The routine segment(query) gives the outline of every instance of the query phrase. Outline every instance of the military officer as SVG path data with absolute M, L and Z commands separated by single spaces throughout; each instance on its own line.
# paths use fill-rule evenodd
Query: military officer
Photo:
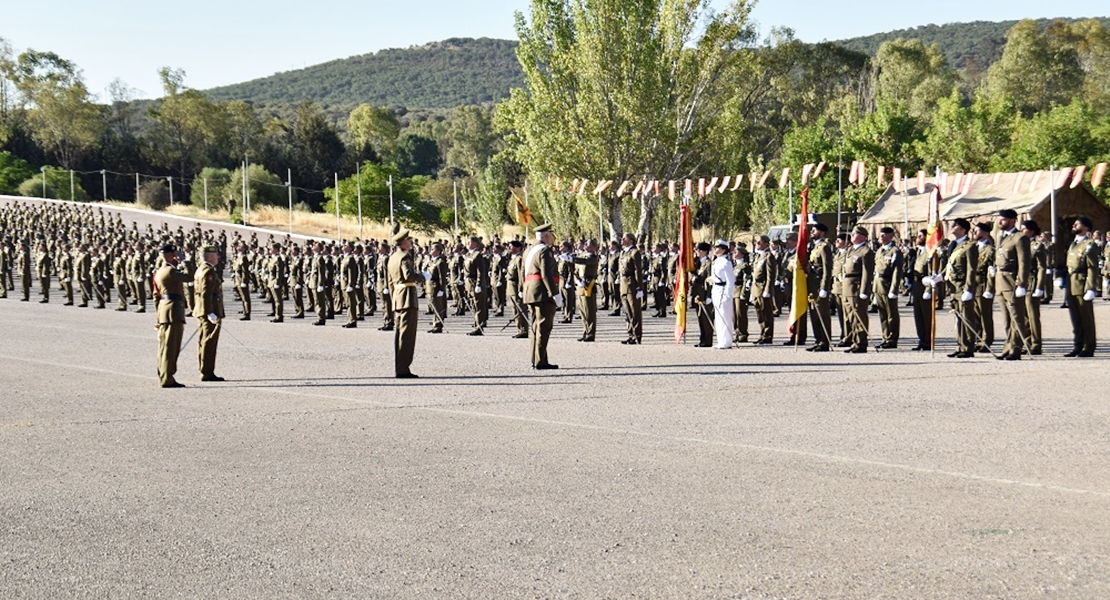
M 387 283 L 389 287 L 396 327 L 394 344 L 395 356 L 395 378 L 418 378 L 410 371 L 414 355 L 419 314 L 417 285 L 421 282 L 421 274 L 416 270 L 414 258 L 411 252 L 413 242 L 408 231 L 401 229 L 392 236 L 394 250 L 388 259 Z
M 470 237 L 469 248 L 464 264 L 466 288 L 468 296 L 474 309 L 474 329 L 467 335 L 476 336 L 481 336 L 487 321 L 489 308 L 488 302 L 489 286 L 489 262 L 484 253 L 484 247 L 479 237 Z
M 429 304 L 432 308 L 433 327 L 427 332 L 437 334 L 444 332 L 444 323 L 443 319 L 447 309 L 447 293 L 450 282 L 450 274 L 446 258 L 443 256 L 445 249 L 444 244 L 436 242 L 431 247 L 431 260 L 424 275 L 426 282 L 426 294 Z
M 318 318 L 313 322 L 313 326 L 324 326 L 326 321 L 328 305 L 325 289 L 327 283 L 327 271 L 326 258 L 322 243 L 316 242 L 313 253 L 309 258 L 311 267 L 308 274 L 308 285 L 315 295 L 314 303 Z
M 811 227 L 810 234 L 813 245 L 808 255 L 807 276 L 807 283 L 810 308 L 810 314 L 816 343 L 806 350 L 816 352 L 826 352 L 831 350 L 830 332 L 831 328 L 830 301 L 833 279 L 833 250 L 827 239 L 828 227 L 822 223 L 814 223 Z
M 625 312 L 627 333 L 628 337 L 620 343 L 628 345 L 640 344 L 642 340 L 642 303 L 644 299 L 643 280 L 643 263 L 640 250 L 637 248 L 634 235 L 626 232 L 622 238 L 622 250 L 620 254 L 618 266 L 620 292 L 622 300 L 621 308 Z
M 773 344 L 774 326 L 774 311 L 773 288 L 778 280 L 778 263 L 776 258 L 770 250 L 770 238 L 763 234 L 755 241 L 755 254 L 752 260 L 752 279 L 751 296 L 755 309 L 756 318 L 760 328 L 760 337 L 753 343 L 758 344 Z
M 751 283 L 751 266 L 747 250 L 742 245 L 737 244 L 734 254 L 734 278 L 733 299 L 735 323 L 734 328 L 734 343 L 748 342 L 749 332 L 748 308 L 750 303 Z
M 507 302 L 512 306 L 513 314 L 512 320 L 516 325 L 517 331 L 513 338 L 518 339 L 529 338 L 528 322 L 522 305 L 523 295 L 524 269 L 523 260 L 523 243 L 517 240 L 513 240 L 509 242 L 510 255 L 505 277 L 506 281 L 506 294 Z
M 609 250 L 606 256 L 606 269 L 607 273 L 609 290 L 608 295 L 614 309 L 609 316 L 620 316 L 622 305 L 620 285 L 620 270 L 621 244 L 614 240 L 610 242 Z
M 53 260 L 45 242 L 40 242 L 35 257 L 36 274 L 40 283 L 40 292 L 42 296 L 40 303 L 49 303 L 49 292 L 51 273 L 53 266 Z
M 577 299 L 580 317 L 583 324 L 583 334 L 577 341 L 584 342 L 594 342 L 596 334 L 598 281 L 599 273 L 598 240 L 590 239 L 585 245 L 584 249 L 572 258 L 575 266 L 574 279 L 577 289 Z
M 388 243 L 383 242 L 380 246 L 377 264 L 376 283 L 378 293 L 382 300 L 383 316 L 383 325 L 378 329 L 384 331 L 390 331 L 394 329 L 395 323 L 395 318 L 390 288 L 388 284 L 388 269 L 389 257 L 391 256 L 390 247 Z
M 932 257 L 926 243 L 928 232 L 924 229 L 918 231 L 915 240 L 915 250 L 910 272 L 910 294 L 913 306 L 915 329 L 918 339 L 918 344 L 911 350 L 918 351 L 926 351 L 931 350 L 932 334 L 932 311 L 933 291 L 925 282 L 925 278 L 930 277 L 933 269 L 931 265 Z
M 562 287 L 561 292 L 564 297 L 564 304 L 562 308 L 563 317 L 559 322 L 565 324 L 572 323 L 575 309 L 575 266 L 573 253 L 574 249 L 570 242 L 564 241 L 561 245 L 557 256 L 558 276 Z
M 530 248 L 525 259 L 523 298 L 525 304 L 530 305 L 532 342 L 532 368 L 538 370 L 558 369 L 558 365 L 550 363 L 548 358 L 547 347 L 557 308 L 563 307 L 564 299 L 559 286 L 558 269 L 554 255 L 554 237 L 549 223 L 536 227 L 537 243 Z
M 1051 283 L 1047 278 L 1048 258 L 1043 245 L 1039 240 L 1041 230 L 1038 224 L 1032 220 L 1028 220 L 1021 223 L 1021 233 L 1030 241 L 1030 255 L 1031 259 L 1029 288 L 1031 292 L 1026 295 L 1026 308 L 1029 327 L 1029 342 L 1027 350 L 1030 355 L 1041 355 L 1043 351 L 1043 342 L 1040 313 L 1040 305 L 1044 297 L 1046 287 L 1051 287 Z
M 1098 281 L 1098 247 L 1091 238 L 1092 221 L 1088 218 L 1083 216 L 1076 218 L 1072 228 L 1075 238 L 1068 250 L 1066 261 L 1066 278 L 1057 279 L 1057 285 L 1064 290 L 1073 330 L 1073 349 L 1065 357 L 1093 357 L 1096 345 L 1096 331 L 1093 310 L 1093 302 L 1096 296 Z
M 880 349 L 890 349 L 897 348 L 900 332 L 900 319 L 898 303 L 898 286 L 902 280 L 903 268 L 903 261 L 900 249 L 893 243 L 894 229 L 890 227 L 881 227 L 880 232 L 881 247 L 875 252 L 874 291 L 882 332 L 882 343 L 876 347 Z
M 295 313 L 292 318 L 295 319 L 303 319 L 305 316 L 304 287 L 306 281 L 305 274 L 305 262 L 301 254 L 301 250 L 299 245 L 293 245 L 289 264 L 290 282 L 292 285 L 292 293 L 294 304 Z
M 847 249 L 844 259 L 844 274 L 843 291 L 845 303 L 845 321 L 850 330 L 848 338 L 849 346 L 845 351 L 849 353 L 867 353 L 869 321 L 868 311 L 869 291 L 873 289 L 873 280 L 875 272 L 875 254 L 867 243 L 867 230 L 859 225 L 853 232 L 851 239 L 851 246 Z
M 193 277 L 194 285 L 193 316 L 199 320 L 198 344 L 198 363 L 202 381 L 211 382 L 225 381 L 222 377 L 217 376 L 214 372 L 219 336 L 225 314 L 222 298 L 222 281 L 216 269 L 219 259 L 219 254 L 216 246 L 207 246 L 203 249 L 203 259 Z
M 725 239 L 719 239 L 714 246 L 710 275 L 707 281 L 711 288 L 710 299 L 714 309 L 714 331 L 716 335 L 716 343 L 714 347 L 718 349 L 728 349 L 732 347 L 734 335 L 734 317 L 732 313 L 732 299 L 735 280 L 732 262 L 729 253 L 729 244 Z
M 342 289 L 348 315 L 348 321 L 340 327 L 347 328 L 357 328 L 358 310 L 358 300 L 357 289 L 359 285 L 360 268 L 352 244 L 348 242 L 344 244 L 343 253 L 339 259 L 337 273 L 339 278 L 338 283 Z
M 976 314 L 976 301 L 979 284 L 978 274 L 979 256 L 978 258 L 979 244 L 969 236 L 971 225 L 966 219 L 958 218 L 953 220 L 952 233 L 954 238 L 946 265 L 942 273 L 927 279 L 925 283 L 935 288 L 944 280 L 954 300 L 953 310 L 956 316 L 956 330 L 957 350 L 947 356 L 950 358 L 973 358 L 977 342 L 976 337 L 977 331 L 974 325 Z
M 177 269 L 180 259 L 176 246 L 166 244 L 161 249 L 163 264 L 154 275 L 154 286 L 158 295 L 157 308 L 157 321 L 159 348 L 158 377 L 161 388 L 174 388 L 185 387 L 174 379 L 177 368 L 177 361 L 180 349 L 185 321 L 184 284 L 190 279 L 187 274 Z
M 993 307 L 996 281 L 995 277 L 996 273 L 994 244 L 991 234 L 993 227 L 990 222 L 981 222 L 976 224 L 973 233 L 977 236 L 978 251 L 977 281 L 982 282 L 976 301 L 976 314 L 972 322 L 977 331 L 978 345 L 975 352 L 987 353 L 993 344 L 994 336 Z
M 713 323 L 714 317 L 712 311 L 714 307 L 710 298 L 709 279 L 712 273 L 712 260 L 709 256 L 713 246 L 706 242 L 700 242 L 695 249 L 694 270 L 691 277 L 690 297 L 697 313 L 699 332 L 699 343 L 694 347 L 712 347 L 714 330 Z
M 1028 283 L 1030 279 L 1031 257 L 1029 239 L 1017 230 L 1017 212 L 1011 209 L 1003 209 L 998 215 L 999 238 L 995 259 L 995 289 L 999 296 L 1003 312 L 1003 320 L 1007 335 L 1007 340 L 1002 353 L 997 359 L 1010 361 L 1019 360 L 1029 337 L 1025 297 L 1028 293 Z
M 249 321 L 251 314 L 251 300 L 250 295 L 251 273 L 251 266 L 247 244 L 243 243 L 238 248 L 234 261 L 234 282 L 242 304 L 242 311 L 243 315 L 240 320 Z

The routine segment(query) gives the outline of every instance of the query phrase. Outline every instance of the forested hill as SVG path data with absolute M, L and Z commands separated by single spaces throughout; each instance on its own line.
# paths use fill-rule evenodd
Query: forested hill
M 205 91 L 214 100 L 242 99 L 260 103 L 294 103 L 307 99 L 326 104 L 352 106 L 363 103 L 387 106 L 394 105 L 412 108 L 452 108 L 457 106 L 497 101 L 507 96 L 510 89 L 522 85 L 523 75 L 515 55 L 516 41 L 492 39 L 454 38 L 403 49 L 388 49 L 373 53 L 336 60 L 298 70 L 278 73 L 268 77 Z
M 846 48 L 874 56 L 882 43 L 900 38 L 907 39 L 919 39 L 927 45 L 937 44 L 952 66 L 959 70 L 981 71 L 1000 58 L 1006 41 L 1006 34 L 1018 21 L 991 22 L 977 21 L 965 23 L 933 24 L 833 42 Z M 1035 22 L 1043 29 L 1056 20 L 1073 22 L 1087 19 L 1040 19 Z M 1100 21 L 1110 27 L 1110 17 L 1096 17 Z

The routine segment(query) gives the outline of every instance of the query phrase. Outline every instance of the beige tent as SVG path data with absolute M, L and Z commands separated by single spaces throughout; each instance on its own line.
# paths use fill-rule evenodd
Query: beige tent
M 1051 195 L 1053 184 L 1048 171 L 1037 173 L 1009 173 L 962 176 L 956 187 L 956 176 L 950 174 L 943 180 L 940 213 L 947 229 L 953 219 L 963 218 L 973 223 L 985 220 L 995 221 L 998 211 L 1007 208 L 1015 210 L 1021 220 L 1033 219 L 1046 231 L 1051 231 Z M 892 183 L 872 207 L 857 222 L 875 235 L 881 227 L 891 226 L 902 236 L 926 228 L 929 208 L 928 202 L 936 183 L 936 178 L 927 178 L 924 194 L 917 191 L 917 178 L 908 179 L 906 192 L 897 191 Z M 1058 233 L 1065 243 L 1071 240 L 1070 226 L 1076 216 L 1086 216 L 1093 221 L 1095 229 L 1106 231 L 1110 226 L 1110 208 L 1093 195 L 1085 184 L 1072 189 L 1068 184 L 1056 191 L 1057 203 Z M 1066 248 L 1066 244 L 1057 244 L 1057 249 Z M 972 178 L 970 186 L 967 185 L 967 176 Z

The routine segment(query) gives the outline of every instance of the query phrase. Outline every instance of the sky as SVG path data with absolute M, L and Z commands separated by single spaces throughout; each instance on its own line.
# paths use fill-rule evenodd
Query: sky
M 188 87 L 203 89 L 245 81 L 324 62 L 388 48 L 406 47 L 454 37 L 514 38 L 514 11 L 528 11 L 529 0 L 425 0 L 385 1 L 199 0 L 172 2 L 164 0 L 36 0 L 6 0 L 0 34 L 18 52 L 31 48 L 55 53 L 78 64 L 91 91 L 106 101 L 108 83 L 118 78 L 134 89 L 136 99 L 160 96 L 159 67 L 183 68 Z M 1002 1 L 932 0 L 928 2 L 841 0 L 761 0 L 751 14 L 765 36 L 774 27 L 790 27 L 802 41 L 835 40 L 935 23 L 1014 20 L 1024 18 L 1108 16 L 1110 7 L 1105 0 L 1012 0 Z M 728 0 L 713 0 L 715 6 L 723 7 Z

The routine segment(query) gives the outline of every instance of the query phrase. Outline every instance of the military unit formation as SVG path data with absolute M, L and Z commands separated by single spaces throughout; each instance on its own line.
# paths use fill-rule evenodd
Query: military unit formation
M 159 385 L 183 388 L 174 377 L 188 313 L 198 321 L 198 360 L 202 381 L 222 381 L 215 371 L 216 352 L 227 300 L 239 307 L 239 320 L 257 318 L 260 303 L 272 323 L 284 323 L 291 300 L 291 319 L 310 319 L 318 327 L 345 315 L 344 329 L 379 321 L 378 329 L 395 332 L 395 377 L 410 379 L 421 301 L 432 325 L 427 334 L 445 333 L 448 317 L 467 321 L 470 336 L 487 335 L 491 316 L 509 318 L 507 336 L 531 339 L 533 369 L 557 369 L 547 356 L 547 343 L 555 323 L 581 322 L 580 342 L 595 342 L 599 310 L 626 320 L 626 346 L 643 343 L 643 319 L 675 316 L 675 276 L 679 259 L 679 244 L 660 243 L 646 247 L 629 234 L 606 245 L 594 239 L 558 241 L 550 226 L 537 226 L 534 238 L 420 241 L 395 225 L 391 239 L 305 242 L 253 232 L 248 239 L 221 229 L 139 226 L 94 206 L 60 203 L 0 205 L 0 299 L 13 290 L 20 299 L 121 311 L 155 309 L 159 333 Z M 1051 236 L 1032 221 L 1017 222 L 1017 213 L 1005 209 L 992 221 L 955 220 L 945 241 L 928 252 L 924 230 L 910 243 L 896 242 L 894 229 L 884 228 L 874 240 L 862 226 L 835 236 L 822 223 L 811 224 L 807 268 L 808 314 L 775 339 L 776 319 L 789 312 L 788 299 L 797 262 L 794 238 L 776 242 L 759 235 L 752 246 L 726 240 L 697 244 L 687 308 L 697 319 L 697 347 L 729 348 L 738 343 L 807 345 L 811 329 L 814 342 L 807 351 L 866 353 L 874 336 L 877 349 L 895 349 L 902 341 L 898 303 L 905 301 L 914 308 L 915 351 L 932 350 L 934 305 L 955 315 L 957 348 L 950 358 L 971 358 L 981 354 L 1012 361 L 1043 353 L 1040 308 L 1058 296 L 1070 312 L 1074 344 L 1067 357 L 1092 357 L 1096 348 L 1093 303 L 1110 277 L 1108 246 L 1086 218 L 1076 218 L 1065 264 L 1057 266 Z M 1003 318 L 1001 353 L 996 353 L 995 303 Z M 868 313 L 877 313 L 879 328 L 873 337 Z M 224 282 L 229 280 L 233 294 L 225 298 Z

